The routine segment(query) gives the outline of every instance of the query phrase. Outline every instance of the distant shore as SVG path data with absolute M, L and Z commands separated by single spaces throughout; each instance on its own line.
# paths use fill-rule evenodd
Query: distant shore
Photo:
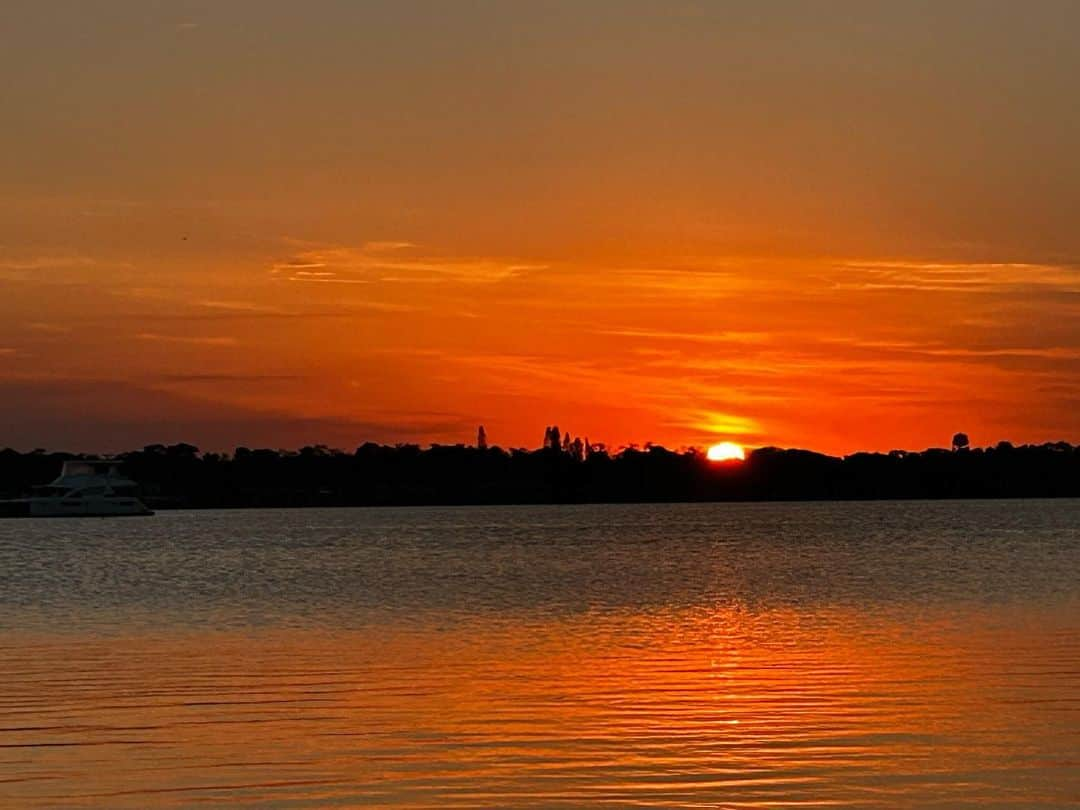
M 154 445 L 118 456 L 127 474 L 141 485 L 143 499 L 152 509 L 413 505 L 917 499 L 1080 497 L 1080 447 L 1062 442 L 1015 447 L 1005 442 L 989 448 L 931 449 L 920 452 L 858 453 L 839 458 L 803 450 L 764 448 L 752 451 L 744 461 L 712 462 L 699 452 L 676 453 L 657 446 L 616 452 L 553 447 L 530 451 L 468 446 L 364 445 L 349 453 L 318 446 L 289 451 L 238 448 L 233 454 L 201 453 L 193 445 Z M 55 477 L 64 460 L 87 457 L 38 451 L 25 453 L 0 449 L 0 498 L 16 498 Z

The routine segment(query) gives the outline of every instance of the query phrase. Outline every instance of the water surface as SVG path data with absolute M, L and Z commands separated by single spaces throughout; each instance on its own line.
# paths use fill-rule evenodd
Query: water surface
M 0 805 L 23 807 L 321 807 L 325 806 L 458 807 L 1074 807 L 1080 799 L 1080 507 L 1077 501 L 614 506 L 178 512 L 141 519 L 0 521 Z

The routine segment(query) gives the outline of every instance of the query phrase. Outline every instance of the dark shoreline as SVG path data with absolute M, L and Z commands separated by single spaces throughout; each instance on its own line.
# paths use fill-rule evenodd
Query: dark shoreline
M 552 447 L 533 451 L 457 446 L 362 445 L 353 454 L 312 446 L 294 452 L 239 448 L 232 454 L 200 453 L 193 445 L 153 446 L 118 456 L 126 473 L 142 485 L 144 502 L 152 509 L 496 505 L 514 504 L 772 502 L 1050 498 L 1080 497 L 1080 447 L 1059 443 L 1016 447 L 1003 443 L 991 448 L 932 449 L 920 452 L 858 453 L 841 458 L 800 450 L 758 449 L 741 462 L 711 462 L 698 452 L 677 453 L 655 446 L 644 450 L 628 449 L 614 455 L 599 451 L 584 453 Z M 70 454 L 0 450 L 0 498 L 16 498 L 55 477 L 63 461 L 77 457 Z

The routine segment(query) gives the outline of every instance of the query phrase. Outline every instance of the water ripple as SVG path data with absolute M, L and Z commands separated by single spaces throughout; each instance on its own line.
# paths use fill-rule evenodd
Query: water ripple
M 161 522 L 49 521 L 0 524 L 0 669 L 0 805 L 16 807 L 501 807 L 964 808 L 1073 807 L 1080 791 L 1080 508 L 1076 502 L 1020 504 L 881 504 L 207 513 L 166 515 Z

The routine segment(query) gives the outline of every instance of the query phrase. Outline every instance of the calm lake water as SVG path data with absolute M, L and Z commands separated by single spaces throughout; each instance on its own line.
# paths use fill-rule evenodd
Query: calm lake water
M 118 520 L 0 521 L 0 805 L 7 807 L 581 807 L 834 808 L 1076 807 L 1080 800 L 1080 501 L 670 505 L 191 512 Z

